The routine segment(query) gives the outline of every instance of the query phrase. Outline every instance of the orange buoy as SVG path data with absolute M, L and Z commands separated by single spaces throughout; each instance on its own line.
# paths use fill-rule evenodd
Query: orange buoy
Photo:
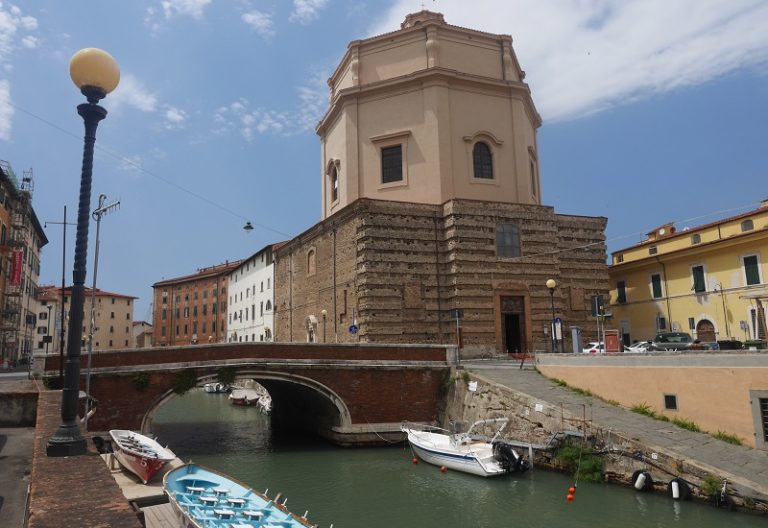
M 566 497 L 566 499 L 568 502 L 572 502 L 574 499 L 574 495 L 569 493 Z
M 446 473 L 448 470 L 449 469 L 445 466 L 441 466 L 440 469 L 440 470 L 442 473 Z
M 572 486 L 573 487 L 570 487 L 568 491 L 570 493 L 568 494 L 574 495 L 576 492 L 576 488 Z
M 418 460 L 415 456 L 413 459 L 412 457 L 412 464 L 416 465 L 417 463 L 418 465 Z

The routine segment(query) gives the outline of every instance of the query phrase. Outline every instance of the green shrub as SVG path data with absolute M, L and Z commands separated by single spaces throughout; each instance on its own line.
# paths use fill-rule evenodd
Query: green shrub
M 713 497 L 720 493 L 722 486 L 722 479 L 718 477 L 711 475 L 707 475 L 703 478 L 701 486 L 701 490 L 705 495 L 709 497 Z
M 650 407 L 650 406 L 645 403 L 639 403 L 641 404 L 636 404 L 629 408 L 631 411 L 640 414 L 654 418 L 658 417 L 656 414 Z
M 671 422 L 681 428 L 694 432 L 701 432 L 701 430 L 697 424 L 693 421 L 682 418 L 673 418 Z
M 563 444 L 558 451 L 556 457 L 566 470 L 573 473 L 577 479 L 586 481 L 599 482 L 603 481 L 603 459 L 594 453 L 591 447 L 587 446 L 575 445 L 570 441 Z
M 191 389 L 195 387 L 197 383 L 197 376 L 194 369 L 186 369 L 176 373 L 174 376 L 171 387 L 173 392 L 179 395 L 183 395 Z
M 743 442 L 741 438 L 734 434 L 730 434 L 719 430 L 711 436 L 715 438 L 733 445 L 743 445 Z
M 133 385 L 138 391 L 142 391 L 146 389 L 149 384 L 150 377 L 147 372 L 137 372 L 131 376 L 131 381 Z
M 582 389 L 577 387 L 571 387 L 571 390 L 576 393 L 580 395 L 587 396 L 591 396 L 593 395 L 590 390 L 586 389 Z
M 603 401 L 613 406 L 619 407 L 622 405 L 617 401 L 612 399 L 608 399 Z
M 471 380 L 470 375 L 467 371 L 463 371 L 461 375 L 462 382 L 463 380 L 465 384 L 469 384 L 470 380 Z
M 566 381 L 563 380 L 558 378 L 552 378 L 551 381 L 557 385 L 562 387 L 566 387 L 568 386 Z

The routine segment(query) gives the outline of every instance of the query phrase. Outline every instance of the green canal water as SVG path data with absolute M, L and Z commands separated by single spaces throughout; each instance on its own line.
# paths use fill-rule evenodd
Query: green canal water
M 288 500 L 286 506 L 299 515 L 309 509 L 309 520 L 325 528 L 387 528 L 479 528 L 502 527 L 529 528 L 584 528 L 607 527 L 636 528 L 717 528 L 735 526 L 740 528 L 765 527 L 768 520 L 763 517 L 733 513 L 690 502 L 675 502 L 663 495 L 650 495 L 613 485 L 579 483 L 574 503 L 564 500 L 572 479 L 566 475 L 536 469 L 523 475 L 489 479 L 453 472 L 441 473 L 437 467 L 422 463 L 413 466 L 410 450 L 404 446 L 358 449 L 338 448 L 313 438 L 294 438 L 272 435 L 269 418 L 255 408 L 230 406 L 227 395 L 209 394 L 196 390 L 165 404 L 158 413 L 152 429 L 161 443 L 169 445 L 179 457 L 217 469 L 261 491 L 268 488 L 270 497 L 280 491 Z

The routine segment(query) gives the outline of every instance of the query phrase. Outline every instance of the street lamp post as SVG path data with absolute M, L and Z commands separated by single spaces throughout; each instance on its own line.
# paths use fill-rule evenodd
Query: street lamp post
M 554 296 L 554 292 L 557 285 L 556 281 L 554 279 L 550 279 L 546 281 L 546 285 L 549 290 L 550 294 L 552 315 L 551 328 L 552 353 L 557 351 L 556 347 L 555 326 L 555 319 Z
M 321 312 L 322 317 L 323 321 L 323 343 L 327 342 L 326 341 L 326 326 L 327 310 L 323 309 Z
M 107 111 L 97 103 L 117 87 L 120 75 L 117 63 L 107 52 L 94 48 L 87 48 L 77 52 L 72 58 L 70 64 L 70 73 L 72 80 L 89 102 L 78 105 L 78 114 L 83 118 L 85 130 L 76 234 L 68 339 L 61 412 L 62 423 L 52 437 L 48 440 L 46 454 L 51 457 L 83 455 L 86 451 L 86 441 L 82 436 L 76 420 L 78 403 L 80 375 L 80 358 L 85 295 L 84 286 L 86 274 L 87 249 L 94 145 L 96 130 L 99 122 L 106 117 Z

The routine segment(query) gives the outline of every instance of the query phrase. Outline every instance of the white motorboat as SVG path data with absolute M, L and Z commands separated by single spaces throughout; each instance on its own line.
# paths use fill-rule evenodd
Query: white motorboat
M 153 439 L 129 430 L 110 430 L 114 454 L 118 461 L 127 469 L 139 477 L 144 484 L 148 483 L 157 472 L 167 463 L 177 457 L 170 449 L 162 446 Z
M 218 382 L 212 382 L 210 383 L 206 383 L 203 388 L 206 393 L 224 393 L 229 391 L 229 387 L 225 384 Z
M 485 477 L 500 475 L 515 472 L 525 472 L 531 465 L 509 444 L 499 439 L 508 421 L 507 418 L 476 421 L 466 432 L 458 432 L 452 433 L 435 427 L 404 424 L 400 429 L 405 432 L 414 453 L 424 461 L 434 465 Z M 495 424 L 499 426 L 493 438 L 475 433 L 481 426 Z

